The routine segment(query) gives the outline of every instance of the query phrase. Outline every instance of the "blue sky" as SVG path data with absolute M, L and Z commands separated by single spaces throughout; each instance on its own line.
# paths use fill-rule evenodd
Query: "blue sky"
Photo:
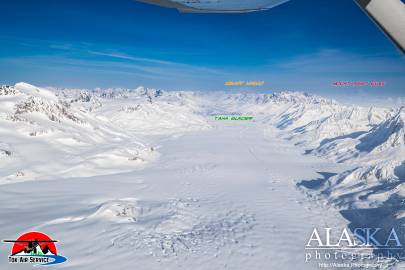
M 0 25 L 0 84 L 11 84 L 22 81 L 43 86 L 72 87 L 135 87 L 139 85 L 164 89 L 203 90 L 227 90 L 223 82 L 231 80 L 238 81 L 261 80 L 266 85 L 252 89 L 260 92 L 279 90 L 301 90 L 318 93 L 343 94 L 349 93 L 400 96 L 405 96 L 405 58 L 351 0 L 293 0 L 273 9 L 263 12 L 244 14 L 181 14 L 176 11 L 127 0 L 57 0 L 15 0 L 2 3 L 2 21 Z M 338 88 L 332 86 L 332 81 L 372 81 L 386 81 L 386 87 Z

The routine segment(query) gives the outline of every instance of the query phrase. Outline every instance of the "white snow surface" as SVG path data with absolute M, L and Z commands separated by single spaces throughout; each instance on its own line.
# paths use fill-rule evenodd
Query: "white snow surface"
M 403 108 L 387 108 L 348 106 L 326 98 L 297 92 L 285 92 L 270 94 L 249 94 L 169 92 L 141 87 L 134 89 L 46 89 L 22 83 L 0 87 L 0 194 L 1 202 L 0 239 L 13 238 L 26 231 L 42 231 L 61 241 L 57 248 L 70 260 L 58 267 L 69 269 L 160 269 L 295 269 L 317 269 L 317 265 L 305 262 L 304 247 L 314 227 L 345 227 L 348 222 L 339 214 L 338 210 L 377 207 L 405 196 L 405 112 Z M 301 187 L 302 180 L 318 179 L 318 172 L 336 173 L 315 189 Z M 253 115 L 254 121 L 214 121 L 214 115 Z M 9 265 L 6 259 L 1 259 L 0 269 L 23 269 L 27 265 Z M 0 249 L 0 258 L 7 258 L 7 249 Z M 395 218 L 403 217 L 403 211 L 397 211 Z

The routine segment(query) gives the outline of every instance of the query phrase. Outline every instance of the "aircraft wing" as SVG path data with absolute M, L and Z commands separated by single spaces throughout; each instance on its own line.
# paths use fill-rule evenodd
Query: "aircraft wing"
M 242 13 L 266 10 L 291 0 L 137 0 L 137 1 L 169 8 L 175 8 L 181 12 L 204 13 Z M 354 0 L 359 6 L 380 28 L 398 47 L 405 54 L 405 4 L 400 0 Z
M 181 12 L 198 13 L 243 13 L 259 11 L 268 9 L 281 4 L 290 0 L 137 0 L 140 2 L 157 5 L 164 7 L 171 8 L 175 8 Z

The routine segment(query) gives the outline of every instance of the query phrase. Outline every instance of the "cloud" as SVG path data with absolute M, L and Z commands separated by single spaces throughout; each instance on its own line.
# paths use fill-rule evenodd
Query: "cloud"
M 335 73 L 336 75 L 346 73 L 353 73 L 357 74 L 362 73 L 377 73 L 382 74 L 405 73 L 405 56 L 389 54 L 387 55 L 370 55 L 353 53 L 332 49 L 325 49 L 314 53 L 298 56 L 291 59 L 287 59 L 280 63 L 276 63 L 275 65 L 270 65 L 271 68 L 292 72 L 309 73 Z
M 177 73 L 177 76 L 187 76 L 187 74 L 193 74 L 202 73 L 214 75 L 219 75 L 226 76 L 230 74 L 224 71 L 206 67 L 202 66 L 186 64 L 182 63 L 149 58 L 134 56 L 121 52 L 88 51 L 89 54 L 97 56 L 103 56 L 114 59 L 122 60 L 126 60 L 130 62 L 136 63 L 143 66 L 144 68 L 149 67 L 154 67 L 160 70 L 164 69 L 178 71 L 182 71 L 179 73 Z
M 172 62 L 154 59 L 139 57 L 130 56 L 130 55 L 124 53 L 112 52 L 106 52 L 92 51 L 88 51 L 88 53 L 99 56 L 106 56 L 108 57 L 120 59 L 133 61 L 136 62 L 146 62 L 155 64 L 170 65 L 177 64 L 173 62 Z
M 86 42 L 63 42 L 48 40 L 22 39 L 10 39 L 14 43 L 18 41 L 23 47 L 27 46 L 41 48 L 40 50 L 33 50 L 30 55 L 26 56 L 6 57 L 0 58 L 0 62 L 4 65 L 20 66 L 22 69 L 30 67 L 45 70 L 49 68 L 67 69 L 74 67 L 78 69 L 96 72 L 103 71 L 107 71 L 115 74 L 119 73 L 146 78 L 155 79 L 164 78 L 192 78 L 196 80 L 201 78 L 205 78 L 209 75 L 214 76 L 226 76 L 228 73 L 219 70 L 202 66 L 181 63 L 154 58 L 147 58 L 127 53 L 126 50 L 133 50 L 133 48 L 119 48 L 109 49 L 107 44 L 94 44 Z M 9 40 L 3 36 L 0 40 Z
M 188 65 L 165 61 L 161 63 L 152 59 L 134 57 L 116 54 L 111 58 L 109 53 L 105 53 L 108 59 L 96 57 L 90 58 L 77 57 L 63 54 L 57 55 L 36 55 L 25 57 L 18 57 L 0 58 L 0 80 L 11 77 L 13 81 L 27 81 L 41 85 L 51 85 L 65 87 L 108 87 L 112 86 L 123 87 L 129 87 L 143 85 L 151 87 L 169 89 L 203 89 L 208 84 L 222 86 L 225 79 L 221 78 L 223 76 L 221 72 L 203 67 Z M 90 54 L 94 56 L 104 56 L 103 52 L 101 55 Z M 121 61 L 122 56 L 125 56 L 124 60 L 130 61 Z
M 104 44 L 93 44 L 85 42 L 57 42 L 46 40 L 29 40 L 21 39 L 20 43 L 29 44 L 20 46 L 36 46 L 42 50 L 23 50 L 32 51 L 31 55 L 14 57 L 0 57 L 0 80 L 8 77 L 23 80 L 28 80 L 24 77 L 36 78 L 41 77 L 47 86 L 52 81 L 57 81 L 59 86 L 74 79 L 75 86 L 92 85 L 107 87 L 112 85 L 124 87 L 135 84 L 143 84 L 149 86 L 168 89 L 201 89 L 220 90 L 229 89 L 223 86 L 225 81 L 265 81 L 265 86 L 254 90 L 285 90 L 316 91 L 322 92 L 337 90 L 332 87 L 332 82 L 338 80 L 385 80 L 389 84 L 382 90 L 403 93 L 403 88 L 405 69 L 405 57 L 394 54 L 367 55 L 363 53 L 350 52 L 334 49 L 325 49 L 310 53 L 298 55 L 271 62 L 266 65 L 213 67 L 171 61 L 165 59 L 183 59 L 170 54 L 169 58 L 161 59 L 151 52 L 155 58 L 146 57 L 134 48 L 116 47 Z

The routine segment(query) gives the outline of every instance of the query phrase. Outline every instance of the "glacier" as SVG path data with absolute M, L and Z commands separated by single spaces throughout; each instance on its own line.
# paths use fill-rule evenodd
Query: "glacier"
M 345 105 L 331 99 L 300 92 L 281 92 L 270 94 L 252 94 L 217 92 L 166 91 L 140 87 L 132 89 L 73 89 L 43 88 L 24 83 L 12 86 L 0 86 L 0 160 L 1 236 L 4 240 L 27 230 L 44 230 L 63 242 L 61 248 L 70 261 L 64 267 L 69 269 L 112 268 L 128 269 L 135 264 L 144 269 L 290 269 L 300 265 L 302 269 L 315 269 L 317 265 L 304 263 L 303 249 L 307 238 L 315 226 L 347 227 L 373 212 L 374 217 L 385 217 L 378 224 L 400 226 L 404 217 L 405 179 L 405 107 L 386 108 Z M 254 121 L 215 121 L 215 115 L 254 115 Z M 387 269 L 401 266 L 402 262 L 386 260 Z M 9 269 L 3 259 L 0 268 Z M 2 249 L 0 255 L 8 255 Z

